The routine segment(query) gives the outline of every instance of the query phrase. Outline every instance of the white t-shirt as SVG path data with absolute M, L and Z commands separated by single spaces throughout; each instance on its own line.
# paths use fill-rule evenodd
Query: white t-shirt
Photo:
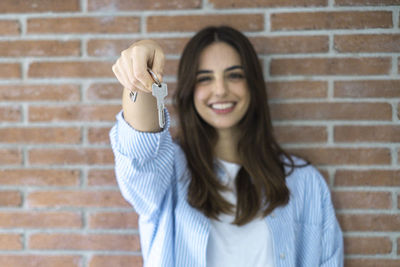
M 242 226 L 231 224 L 234 220 L 234 215 L 222 214 L 219 217 L 221 221 L 211 219 L 211 226 L 207 249 L 207 267 L 219 267 L 223 266 L 236 267 L 274 267 L 273 246 L 271 235 L 267 224 L 264 218 L 259 217 L 248 223 Z M 228 192 L 221 192 L 225 199 L 236 206 L 236 192 L 234 184 L 234 180 L 237 174 L 240 169 L 240 165 L 233 163 L 219 160 L 228 175 L 222 179 L 228 183 L 232 190 Z

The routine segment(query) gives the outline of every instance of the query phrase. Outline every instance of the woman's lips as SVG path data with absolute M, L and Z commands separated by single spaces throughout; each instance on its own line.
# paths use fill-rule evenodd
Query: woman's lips
M 219 103 L 214 103 L 210 105 L 210 107 L 215 113 L 220 114 L 225 114 L 229 113 L 233 111 L 236 104 L 235 102 L 221 102 Z

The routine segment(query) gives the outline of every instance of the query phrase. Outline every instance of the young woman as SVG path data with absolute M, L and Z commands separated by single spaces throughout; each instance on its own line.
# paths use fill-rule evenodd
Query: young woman
M 168 111 L 164 110 L 167 122 L 162 130 L 158 125 L 158 116 L 155 98 L 151 94 L 152 77 L 147 70 L 149 66 L 161 80 L 165 58 L 162 50 L 158 44 L 150 40 L 139 41 L 123 52 L 113 68 L 114 73 L 125 89 L 123 95 L 123 110 L 117 116 L 117 122 L 110 132 L 111 143 L 115 156 L 115 167 L 118 183 L 123 196 L 130 202 L 139 215 L 139 227 L 142 253 L 145 266 L 213 267 L 229 266 L 274 267 L 283 266 L 294 267 L 343 266 L 343 246 L 342 233 L 335 216 L 329 190 L 323 178 L 315 168 L 298 158 L 288 155 L 276 142 L 273 132 L 262 70 L 253 47 L 243 34 L 229 27 L 208 27 L 197 33 L 188 43 L 183 52 L 179 66 L 177 90 L 174 95 L 174 102 L 177 111 L 179 128 L 177 140 L 173 141 L 168 130 L 170 123 Z M 138 91 L 136 102 L 132 101 L 128 95 L 133 91 Z

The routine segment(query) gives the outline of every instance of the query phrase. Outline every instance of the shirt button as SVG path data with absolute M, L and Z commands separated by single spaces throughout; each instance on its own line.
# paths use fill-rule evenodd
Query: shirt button
M 285 254 L 283 253 L 281 253 L 280 256 L 281 259 L 285 259 Z
M 271 213 L 271 217 L 274 218 L 275 218 L 275 213 Z

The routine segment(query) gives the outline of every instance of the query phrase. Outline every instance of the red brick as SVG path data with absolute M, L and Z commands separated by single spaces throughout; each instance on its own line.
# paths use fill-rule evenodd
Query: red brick
M 398 231 L 400 228 L 400 214 L 338 214 L 337 216 L 341 226 L 344 232 L 353 231 L 367 231 L 371 232 L 374 231 L 378 232 L 385 231 L 383 232 L 392 231 Z
M 0 149 L 0 165 L 17 164 L 22 164 L 22 154 L 20 150 L 16 149 Z
M 327 0 L 309 0 L 305 1 L 283 0 L 259 0 L 255 1 L 239 0 L 211 0 L 209 1 L 213 6 L 215 8 L 244 8 L 249 7 L 247 8 L 268 7 L 289 7 L 322 6 L 327 6 Z
M 398 238 L 397 241 L 397 253 L 399 256 L 400 252 L 400 238 Z
M 96 250 L 119 251 L 140 251 L 140 245 L 138 235 L 126 234 L 78 234 L 68 233 L 66 234 L 62 233 L 58 234 L 54 233 L 51 234 L 39 233 L 30 235 L 29 246 L 30 249 L 50 250 Z
M 113 164 L 114 162 L 113 154 L 111 149 L 107 149 L 99 148 L 98 149 L 92 148 L 63 149 L 44 149 L 37 148 L 39 149 L 31 149 L 28 154 L 29 162 L 32 164 L 59 164 L 63 165 L 82 164 L 90 165 L 95 164 Z
M 115 186 L 117 185 L 114 168 L 110 170 L 98 169 L 91 169 L 93 170 L 89 170 L 88 177 L 88 185 L 91 186 Z
M 52 33 L 56 34 L 69 33 L 102 33 L 100 34 L 109 33 L 136 33 L 140 31 L 140 18 L 131 16 L 125 17 L 99 16 L 101 17 L 90 17 L 50 18 L 32 18 L 27 20 L 27 30 L 28 34 L 37 33 L 48 34 Z
M 391 70 L 391 59 L 387 57 L 381 57 L 379 58 L 375 57 L 373 58 L 295 58 L 273 59 L 271 60 L 270 71 L 271 75 L 374 75 L 389 74 Z
M 275 126 L 275 135 L 279 143 L 327 143 L 327 132 L 326 127 L 308 126 Z
M 400 118 L 400 102 L 397 107 L 397 114 L 399 120 Z
M 275 36 L 273 37 L 254 37 L 250 38 L 250 39 L 258 54 L 285 54 L 308 53 L 321 53 L 329 51 L 329 36 Z
M 391 162 L 391 154 L 389 149 L 383 148 L 340 148 L 320 147 L 322 148 L 294 149 L 289 150 L 295 154 L 302 156 L 309 160 L 314 164 L 319 165 L 389 165 Z
M 359 266 L 366 267 L 398 267 L 400 264 L 400 260 L 393 259 L 376 258 L 378 259 L 369 259 L 356 258 L 352 259 L 346 259 L 345 261 L 345 265 L 343 266 L 350 267 L 361 267 Z
M 354 191 L 333 191 L 332 198 L 334 205 L 336 209 L 390 209 L 392 206 L 391 192 L 376 192 Z
M 400 34 L 359 34 L 357 35 L 335 35 L 334 40 L 334 46 L 336 51 L 341 52 L 396 52 L 400 52 Z
M 21 68 L 20 64 L 16 63 L 0 63 L 0 78 L 21 78 Z
M 88 41 L 87 48 L 87 54 L 93 56 L 104 57 L 119 56 L 121 52 L 131 46 L 134 42 L 139 40 L 133 39 L 94 39 Z M 151 38 L 155 41 L 161 46 L 165 54 L 181 54 L 185 46 L 189 39 L 187 38 L 162 38 L 164 39 Z
M 0 121 L 6 122 L 4 121 L 12 122 L 16 122 L 21 121 L 21 108 L 18 106 L 3 106 L 5 107 L 0 107 Z
M 184 0 L 166 1 L 152 0 L 142 1 L 120 0 L 88 0 L 88 11 L 125 11 L 130 10 L 134 11 L 141 10 L 168 10 L 191 9 L 197 9 L 201 7 L 201 0 Z
M 330 176 L 328 171 L 323 169 L 321 169 L 319 168 L 318 170 L 321 174 L 325 180 L 327 184 L 330 184 L 329 180 L 329 176 Z
M 178 72 L 178 70 L 179 60 L 175 60 L 171 59 L 170 60 L 166 60 L 164 70 L 164 76 L 176 76 Z M 169 90 L 169 87 L 168 88 Z
M 382 120 L 391 121 L 392 117 L 392 109 L 390 104 L 386 103 L 335 103 L 328 102 L 324 103 L 299 103 L 271 104 L 271 108 L 272 118 L 276 120 L 350 120 Z
M 172 101 L 169 103 L 173 103 L 173 102 L 172 98 L 174 94 L 176 89 L 177 83 L 173 82 L 168 82 L 168 96 L 166 97 L 166 101 Z
M 19 35 L 20 33 L 20 25 L 18 20 L 0 20 L 0 35 Z
M 400 56 L 398 59 L 398 72 L 400 75 Z M 399 23 L 400 23 L 400 22 L 399 21 Z
M 89 220 L 89 227 L 92 229 L 138 229 L 138 215 L 134 212 L 98 212 L 90 215 Z
M 400 97 L 400 80 L 363 80 L 359 81 L 334 81 L 334 97 L 353 98 L 396 98 Z
M 22 197 L 20 192 L 18 191 L 0 191 L 0 207 L 8 206 L 11 207 L 21 206 L 22 202 Z
M 400 126 L 390 125 L 368 126 L 355 126 L 348 125 L 344 126 L 334 126 L 334 141 L 337 142 L 383 142 L 400 143 Z
M 400 194 L 397 199 L 398 205 L 398 207 L 396 208 L 400 209 Z
M 25 168 L 23 169 L 14 169 L 0 170 L 0 185 L 30 186 L 78 186 L 80 181 L 80 170 L 64 170 L 42 169 L 33 169 Z
M 63 41 L 41 40 L 25 40 L 21 41 L 20 40 L 16 41 L 0 41 L 0 56 L 5 57 L 36 57 L 59 56 L 80 56 L 80 41 Z
M 79 267 L 83 266 L 83 259 L 79 256 L 68 255 L 64 256 L 58 255 L 57 256 L 51 255 L 6 255 L 2 254 L 0 257 L 0 266 L 15 267 L 56 267 L 54 266 L 61 267 Z
M 34 78 L 50 77 L 55 78 L 91 78 L 114 77 L 112 70 L 112 62 L 92 61 L 82 61 L 78 62 L 34 62 L 29 65 L 28 76 Z
M 328 84 L 323 81 L 278 81 L 274 82 L 267 82 L 266 85 L 269 99 L 277 99 L 306 98 L 326 98 L 328 94 L 327 92 L 328 88 Z
M 116 114 L 123 108 L 119 105 L 72 105 L 68 106 L 63 106 L 65 107 L 57 106 L 52 107 L 50 106 L 31 106 L 29 109 L 29 121 L 35 122 L 42 121 L 50 121 L 54 122 L 61 121 L 80 121 L 78 122 L 87 121 L 110 121 L 114 122 Z
M 80 128 L 44 128 L 42 127 L 38 128 L 30 127 L 28 128 L 0 128 L 0 140 L 7 143 L 36 144 L 53 143 L 76 144 L 81 142 L 81 132 Z
M 104 57 L 111 57 L 120 56 L 121 52 L 126 49 L 130 47 L 134 42 L 139 40 L 131 39 L 99 39 L 95 39 L 93 40 L 89 40 L 87 44 L 87 54 L 91 56 Z
M 264 16 L 261 14 L 245 14 L 213 15 L 207 14 L 209 15 L 185 15 L 181 16 L 177 15 L 171 16 L 149 16 L 147 19 L 147 32 L 162 32 L 166 31 L 170 32 L 171 30 L 175 32 L 188 32 L 197 31 L 204 27 L 214 25 L 229 25 L 242 31 L 262 31 L 264 28 Z
M 103 100 L 118 99 L 122 99 L 122 95 L 123 89 L 122 85 L 118 83 L 93 83 L 95 84 L 91 84 L 86 93 L 86 95 L 87 99 L 94 100 Z M 169 83 L 168 85 L 168 90 L 169 88 Z
M 89 267 L 107 267 L 111 266 L 116 267 L 127 267 L 125 266 L 139 267 L 143 266 L 143 261 L 141 256 L 118 255 L 95 255 L 90 259 L 89 263 Z
M 41 191 L 31 192 L 27 197 L 28 205 L 31 207 L 131 207 L 122 197 L 119 191 L 68 191 L 62 190 L 64 191 Z
M 110 127 L 104 127 L 100 128 L 89 128 L 88 131 L 88 139 L 89 143 L 98 144 L 110 144 L 109 137 L 109 135 Z
M 363 170 L 342 170 L 338 169 L 335 174 L 334 183 L 335 186 L 381 186 L 396 187 L 400 186 L 400 170 L 385 170 L 381 169 Z
M 28 102 L 37 101 L 80 101 L 80 90 L 78 85 L 50 85 L 52 84 L 34 85 L 19 84 L 17 85 L 0 85 L 0 101 L 30 101 Z
M 287 13 L 275 13 L 271 14 L 271 31 L 284 30 L 311 30 L 334 29 L 356 29 L 379 28 L 393 28 L 392 17 L 392 12 L 386 11 L 338 11 L 336 12 L 309 12 L 293 13 L 295 12 Z
M 189 40 L 189 38 L 164 38 L 160 39 L 154 39 L 162 48 L 165 54 L 180 54 L 183 52 L 184 48 L 188 42 Z
M 0 234 L 0 250 L 4 251 L 5 250 L 19 250 L 23 249 L 22 238 L 23 237 L 19 234 Z M 1 255 L 0 257 L 0 264 L 1 262 Z M 0 265 L 1 266 L 6 266 L 4 265 Z
M 79 212 L 57 211 L 50 212 L 44 211 L 39 212 L 37 211 L 19 211 L 15 212 L 3 211 L 0 214 L 0 227 L 14 229 L 12 228 L 37 229 L 45 229 L 80 228 L 82 227 L 82 220 L 81 216 Z
M 392 243 L 389 237 L 345 237 L 344 242 L 345 254 L 361 254 L 365 255 L 382 254 L 387 254 L 391 253 L 392 249 Z
M 2 5 L 0 5 L 0 13 L 27 13 L 50 12 L 63 12 L 80 11 L 80 5 L 79 0 L 32 0 L 26 1 L 6 0 L 2 0 Z
M 379 6 L 392 5 L 396 5 L 400 4 L 400 0 L 335 0 L 335 5 L 338 6 Z

